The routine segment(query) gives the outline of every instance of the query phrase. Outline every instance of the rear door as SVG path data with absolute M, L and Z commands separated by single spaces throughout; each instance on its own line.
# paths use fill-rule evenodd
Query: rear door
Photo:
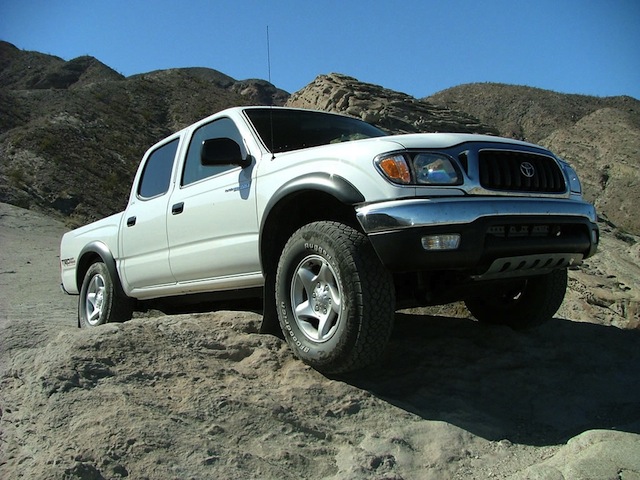
M 121 266 L 125 280 L 131 290 L 157 286 L 175 284 L 175 279 L 170 269 L 167 234 L 167 212 L 170 196 L 172 172 L 174 166 L 180 138 L 175 136 L 159 146 L 146 157 L 143 169 L 126 211 L 121 228 Z
M 203 166 L 200 160 L 202 143 L 206 140 L 217 138 L 231 138 L 239 144 L 244 158 L 248 154 L 243 138 L 232 120 L 226 116 L 196 128 L 191 138 L 182 171 L 171 197 L 167 225 L 171 270 L 177 282 L 193 282 L 219 280 L 221 288 L 248 286 L 260 273 L 258 250 L 258 228 L 255 197 L 256 187 L 253 175 L 255 162 L 245 168 L 232 165 L 216 166 Z

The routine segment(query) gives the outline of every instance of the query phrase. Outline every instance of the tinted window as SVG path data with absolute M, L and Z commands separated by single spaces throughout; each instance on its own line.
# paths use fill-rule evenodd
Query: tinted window
M 240 145 L 242 156 L 246 156 L 243 139 L 232 120 L 228 118 L 222 118 L 211 123 L 199 127 L 194 133 L 190 142 L 181 182 L 183 186 L 212 176 L 237 167 L 236 165 L 224 165 L 206 166 L 201 164 L 201 151 L 202 145 L 205 140 L 217 138 L 230 138 L 236 141 Z
M 316 146 L 349 141 L 367 138 L 385 136 L 385 132 L 367 123 L 355 118 L 313 111 L 278 109 L 247 109 L 245 112 L 267 148 L 274 153 L 287 151 Z
M 138 193 L 141 197 L 150 198 L 166 193 L 169 187 L 172 169 L 178 145 L 178 138 L 160 147 L 150 154 L 144 168 L 138 191 Z

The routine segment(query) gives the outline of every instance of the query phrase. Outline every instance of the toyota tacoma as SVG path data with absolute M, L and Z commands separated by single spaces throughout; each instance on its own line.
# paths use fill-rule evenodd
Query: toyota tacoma
M 583 199 L 579 179 L 570 165 L 546 149 L 529 143 L 487 135 L 444 133 L 392 135 L 358 119 L 319 111 L 274 107 L 241 107 L 225 110 L 185 128 L 152 146 L 141 160 L 125 211 L 64 234 L 61 244 L 61 275 L 64 292 L 79 295 L 78 322 L 82 328 L 129 319 L 142 300 L 163 299 L 173 302 L 204 295 L 233 297 L 258 293 L 263 299 L 262 331 L 282 334 L 298 357 L 322 373 L 348 372 L 372 364 L 384 353 L 397 309 L 462 301 L 478 321 L 525 329 L 552 318 L 564 299 L 568 270 L 595 253 L 599 239 L 595 208 Z

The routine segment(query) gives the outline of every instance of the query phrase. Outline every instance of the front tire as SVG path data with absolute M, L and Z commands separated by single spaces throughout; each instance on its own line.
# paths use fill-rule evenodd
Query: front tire
M 391 275 L 383 266 L 365 235 L 349 226 L 334 222 L 322 221 L 306 225 L 293 234 L 283 249 L 278 266 L 276 278 L 276 301 L 280 326 L 288 343 L 296 355 L 310 366 L 324 373 L 341 373 L 360 369 L 375 362 L 384 353 L 393 325 L 395 298 Z
M 106 265 L 101 262 L 96 262 L 90 266 L 85 275 L 81 288 L 78 309 L 79 327 L 84 328 L 94 327 L 112 322 L 121 322 L 131 318 L 133 309 L 131 299 L 118 294 L 116 281 L 112 278 Z
M 526 329 L 540 325 L 551 319 L 560 307 L 563 301 L 567 286 L 567 269 L 559 269 L 548 274 L 524 279 L 512 279 L 502 287 L 493 290 L 482 296 L 468 298 L 464 301 L 468 309 L 477 320 L 483 323 L 492 324 L 506 325 L 516 329 Z

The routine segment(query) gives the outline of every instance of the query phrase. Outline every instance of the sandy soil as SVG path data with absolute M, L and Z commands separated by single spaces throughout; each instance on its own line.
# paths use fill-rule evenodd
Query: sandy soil
M 639 241 L 603 224 L 602 251 L 579 271 L 572 271 L 568 297 L 555 319 L 537 330 L 519 334 L 507 328 L 477 324 L 456 306 L 431 310 L 398 313 L 392 340 L 383 364 L 356 375 L 328 378 L 298 362 L 279 338 L 257 334 L 260 317 L 239 303 L 210 313 L 172 315 L 150 312 L 129 322 L 82 331 L 76 328 L 76 299 L 59 292 L 57 248 L 64 225 L 38 214 L 0 203 L 0 478 L 95 479 L 109 478 L 162 479 L 202 478 L 417 479 L 640 479 L 640 416 Z

